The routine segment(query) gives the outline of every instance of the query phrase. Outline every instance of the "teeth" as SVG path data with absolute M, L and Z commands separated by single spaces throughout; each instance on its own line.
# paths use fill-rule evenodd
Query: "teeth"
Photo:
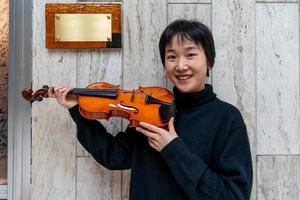
M 181 75 L 183 76 L 178 76 L 176 77 L 180 80 L 186 80 L 190 78 L 192 76 L 188 75 Z

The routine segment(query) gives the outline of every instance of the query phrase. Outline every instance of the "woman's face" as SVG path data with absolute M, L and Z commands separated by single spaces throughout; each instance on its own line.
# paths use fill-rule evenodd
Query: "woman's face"
M 172 39 L 169 45 L 166 46 L 165 59 L 165 65 L 168 78 L 171 80 L 175 87 L 179 89 L 183 93 L 190 93 L 199 91 L 205 88 L 205 82 L 208 66 L 208 64 L 203 47 L 199 44 L 195 44 L 194 42 L 187 39 L 176 34 Z

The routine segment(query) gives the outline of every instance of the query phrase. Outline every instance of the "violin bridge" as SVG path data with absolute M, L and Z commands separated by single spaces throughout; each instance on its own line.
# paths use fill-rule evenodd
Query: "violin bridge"
M 135 90 L 133 88 L 131 98 L 131 102 L 133 102 L 135 95 Z

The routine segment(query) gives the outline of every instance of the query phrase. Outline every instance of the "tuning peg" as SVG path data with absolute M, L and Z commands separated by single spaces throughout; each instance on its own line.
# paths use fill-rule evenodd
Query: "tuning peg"
M 41 102 L 43 99 L 41 96 L 39 96 L 33 99 L 36 101 Z

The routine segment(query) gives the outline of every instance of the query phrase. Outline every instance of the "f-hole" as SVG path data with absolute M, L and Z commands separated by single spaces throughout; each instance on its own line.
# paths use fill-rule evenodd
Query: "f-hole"
M 134 114 L 135 114 L 139 113 L 139 109 L 135 107 L 131 106 L 129 106 L 123 103 L 125 102 L 121 101 L 120 100 L 120 104 L 117 106 L 119 107 L 126 110 L 134 110 Z

